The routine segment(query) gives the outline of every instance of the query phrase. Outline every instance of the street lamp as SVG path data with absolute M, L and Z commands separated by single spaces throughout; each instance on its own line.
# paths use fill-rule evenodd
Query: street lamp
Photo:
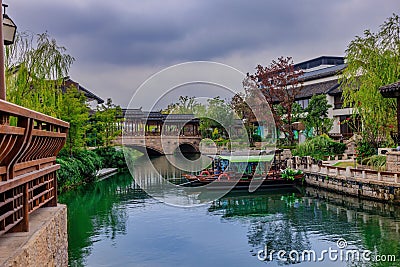
M 16 28 L 17 28 L 13 21 L 5 14 L 5 10 L 8 5 L 3 4 L 1 0 L 0 0 L 0 4 L 4 7 L 4 15 L 0 14 L 3 19 L 3 24 L 1 28 L 0 26 L 0 40 L 4 40 L 5 41 L 1 42 L 0 49 L 0 100 L 6 100 L 5 77 L 4 54 L 4 49 L 3 44 L 5 45 L 9 45 L 13 43 L 15 38 Z M 1 9 L 0 8 L 0 12 L 3 13 Z
M 4 8 L 3 15 L 3 29 L 2 27 L 3 33 L 4 45 L 10 45 L 14 43 L 17 27 L 13 21 L 6 13 L 6 8 L 9 6 L 6 4 L 2 4 L 3 8 Z

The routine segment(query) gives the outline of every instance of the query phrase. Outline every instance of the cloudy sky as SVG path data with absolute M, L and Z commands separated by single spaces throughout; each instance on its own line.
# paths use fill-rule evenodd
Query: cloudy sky
M 77 58 L 70 71 L 70 77 L 104 99 L 111 97 L 114 102 L 122 106 L 127 106 L 135 90 L 151 75 L 173 64 L 196 60 L 209 60 L 227 64 L 243 72 L 253 72 L 257 64 L 267 65 L 271 60 L 281 56 L 293 56 L 295 63 L 323 55 L 343 56 L 348 43 L 357 35 L 361 35 L 366 28 L 376 31 L 378 27 L 388 17 L 400 10 L 400 2 L 396 0 L 336 0 L 332 1 L 316 0 L 258 0 L 253 1 L 221 0 L 116 0 L 112 1 L 94 0 L 14 0 L 5 3 L 10 5 L 7 12 L 18 26 L 19 30 L 41 33 L 46 31 L 62 45 L 68 49 L 68 53 Z

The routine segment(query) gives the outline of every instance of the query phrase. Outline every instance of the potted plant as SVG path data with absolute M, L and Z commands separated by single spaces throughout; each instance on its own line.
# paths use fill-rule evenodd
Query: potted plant
M 303 171 L 301 170 L 296 170 L 289 168 L 287 168 L 281 171 L 281 177 L 284 179 L 293 180 L 298 179 L 303 177 Z

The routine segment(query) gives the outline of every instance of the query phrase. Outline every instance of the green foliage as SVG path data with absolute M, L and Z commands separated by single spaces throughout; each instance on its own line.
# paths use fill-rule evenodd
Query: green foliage
M 85 135 L 88 128 L 89 110 L 88 106 L 86 104 L 86 99 L 83 93 L 79 91 L 75 88 L 68 88 L 63 97 L 63 104 L 60 108 L 61 114 L 61 119 L 70 122 L 70 128 L 68 132 L 67 140 L 65 145 L 65 149 L 72 155 L 74 151 L 77 151 L 85 146 Z
M 121 130 L 117 128 L 118 123 L 123 121 L 122 115 L 122 111 L 120 107 L 113 104 L 111 99 L 108 97 L 106 104 L 102 104 L 97 107 L 97 111 L 91 118 L 91 123 L 87 135 L 89 137 L 88 144 L 90 146 L 110 146 L 112 141 L 121 134 Z
M 121 149 L 117 149 L 114 147 L 101 147 L 94 150 L 94 152 L 100 157 L 102 164 L 103 168 L 117 168 L 119 169 L 126 168 L 126 163 L 123 150 Z
M 295 104 L 296 97 L 300 94 L 303 87 L 299 78 L 303 74 L 302 70 L 295 69 L 292 57 L 281 57 L 276 60 L 274 60 L 266 67 L 259 65 L 256 68 L 256 73 L 249 76 L 257 86 L 262 85 L 262 89 L 261 90 L 271 108 L 277 129 L 282 133 L 284 133 L 290 145 L 295 144 L 295 139 L 293 129 L 293 124 L 298 118 L 300 106 Z M 278 101 L 279 105 L 273 105 Z
M 56 161 L 60 166 L 60 170 L 57 171 L 58 187 L 61 192 L 73 186 L 86 182 L 94 180 L 96 173 L 102 167 L 101 159 L 97 154 L 92 151 L 80 150 L 81 151 L 76 151 L 75 156 L 77 157 L 71 157 L 64 152 L 58 157 Z
M 121 170 L 127 168 L 123 149 L 117 149 L 114 147 L 103 147 L 93 150 L 76 150 L 72 158 L 67 150 L 62 150 L 57 159 L 57 163 L 61 165 L 61 168 L 57 172 L 58 183 L 59 191 L 64 191 L 76 185 L 92 181 L 95 179 L 97 171 L 103 168 L 117 168 Z M 129 154 L 134 158 L 138 155 L 135 153 Z
M 336 142 L 331 139 L 326 135 L 321 135 L 308 140 L 305 142 L 297 146 L 297 149 L 293 150 L 292 153 L 295 156 L 310 156 L 316 159 L 322 160 L 324 157 L 338 155 L 343 154 L 346 148 L 346 144 Z
M 261 136 L 257 134 L 253 134 L 252 137 L 253 142 L 261 142 L 262 140 Z
M 365 140 L 360 140 L 356 145 L 356 153 L 357 157 L 356 158 L 358 163 L 361 163 L 362 160 L 366 158 L 370 157 L 376 154 L 377 154 L 377 149 L 372 146 L 368 141 L 364 139 Z
M 179 102 L 168 105 L 167 109 L 161 112 L 168 114 L 170 113 L 175 114 L 194 114 L 198 118 L 200 118 L 200 125 L 199 129 L 203 137 L 207 137 L 215 140 L 221 137 L 227 137 L 231 128 L 234 124 L 235 114 L 230 104 L 229 104 L 218 96 L 207 100 L 207 105 L 204 105 L 197 102 L 194 97 L 180 96 Z
M 204 106 L 203 106 L 199 103 L 196 101 L 195 97 L 184 96 L 180 96 L 178 101 L 177 103 L 173 103 L 168 105 L 167 109 L 163 110 L 163 113 L 168 114 L 195 114 L 200 112 L 203 111 Z
M 82 163 L 80 166 L 80 173 L 83 177 L 87 177 L 91 179 L 95 178 L 97 171 L 102 168 L 102 160 L 94 151 L 86 150 L 81 150 L 76 153 L 75 153 L 74 157 Z
M 306 128 L 309 132 L 312 128 L 316 135 L 327 134 L 332 127 L 333 123 L 333 119 L 328 119 L 328 109 L 332 107 L 328 102 L 325 95 L 314 95 L 310 100 L 308 107 L 304 110 L 307 112 L 307 116 L 303 120 Z
M 284 169 L 281 173 L 281 177 L 284 179 L 293 180 L 295 180 L 295 176 L 298 175 L 302 174 L 304 173 L 300 170 L 296 170 L 289 168 Z
M 55 39 L 53 39 L 46 33 L 34 35 L 35 34 L 18 33 L 14 44 L 6 47 L 5 60 L 7 95 L 8 101 L 46 114 L 60 118 L 60 112 L 59 108 L 63 102 L 61 89 L 59 89 L 62 83 L 62 79 L 67 75 L 70 67 L 74 60 L 72 56 L 68 55 L 65 48 L 57 44 Z
M 379 171 L 385 170 L 386 166 L 386 156 L 382 155 L 374 155 L 364 159 L 362 163 L 372 167 L 373 168 Z
M 379 91 L 381 86 L 396 82 L 400 79 L 400 69 L 399 65 L 400 59 L 400 17 L 394 14 L 389 18 L 380 26 L 378 33 L 374 33 L 369 30 L 364 30 L 364 37 L 357 36 L 350 43 L 346 51 L 347 67 L 344 71 L 341 80 L 343 92 L 344 105 L 354 108 L 354 112 L 360 115 L 363 127 L 363 137 L 376 148 L 379 141 L 388 137 L 391 129 L 389 125 L 396 125 L 396 100 L 393 98 L 383 98 Z

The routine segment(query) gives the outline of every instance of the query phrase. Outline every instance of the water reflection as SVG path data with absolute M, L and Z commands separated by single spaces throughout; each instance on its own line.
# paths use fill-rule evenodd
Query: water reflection
M 85 257 L 91 254 L 91 246 L 99 238 L 106 238 L 115 239 L 117 235 L 122 235 L 126 234 L 126 224 L 128 217 L 126 207 L 126 203 L 130 203 L 136 206 L 144 205 L 145 199 L 149 197 L 138 187 L 134 184 L 131 176 L 127 173 L 123 173 L 114 176 L 106 180 L 81 187 L 76 190 L 65 193 L 59 196 L 59 202 L 68 204 L 68 227 L 69 259 L 71 266 L 84 266 Z
M 251 195 L 230 194 L 212 203 L 208 210 L 211 214 L 220 216 L 225 220 L 233 222 L 241 222 L 248 225 L 248 242 L 251 248 L 250 252 L 253 256 L 267 244 L 269 248 L 277 251 L 282 249 L 288 251 L 294 250 L 301 251 L 308 249 L 313 249 L 317 251 L 323 249 L 328 249 L 328 244 L 337 249 L 335 242 L 342 237 L 348 241 L 349 248 L 360 249 L 367 249 L 379 255 L 395 255 L 396 259 L 400 259 L 400 209 L 392 205 L 363 200 L 322 191 L 312 188 L 306 188 L 299 191 L 266 191 Z M 391 262 L 380 263 L 367 263 L 361 266 L 400 266 L 400 264 Z M 326 243 L 325 247 L 319 248 L 314 246 L 317 241 Z
M 298 188 L 260 191 L 250 194 L 246 192 L 233 192 L 207 205 L 189 209 L 170 207 L 152 199 L 137 186 L 129 174 L 118 174 L 106 180 L 83 187 L 60 196 L 59 201 L 68 205 L 69 262 L 71 266 L 122 266 L 265 266 L 256 256 L 258 251 L 268 243 L 271 249 L 299 250 L 312 249 L 319 251 L 330 246 L 336 248 L 336 239 L 343 238 L 348 241 L 349 248 L 368 249 L 382 255 L 395 255 L 400 260 L 400 208 L 391 205 L 358 199 L 321 191 L 311 188 Z M 176 169 L 170 167 L 163 159 L 154 159 L 153 164 L 168 177 L 175 178 L 180 176 Z M 359 264 L 327 261 L 322 264 L 328 266 L 400 266 L 399 262 L 389 262 L 377 264 Z M 141 167 L 142 175 L 152 182 L 156 181 L 150 172 L 145 173 L 148 162 L 139 162 Z M 299 263 L 295 266 L 319 266 L 323 263 Z M 267 262 L 271 266 L 280 266 L 283 262 Z M 157 251 L 156 258 L 153 251 Z

